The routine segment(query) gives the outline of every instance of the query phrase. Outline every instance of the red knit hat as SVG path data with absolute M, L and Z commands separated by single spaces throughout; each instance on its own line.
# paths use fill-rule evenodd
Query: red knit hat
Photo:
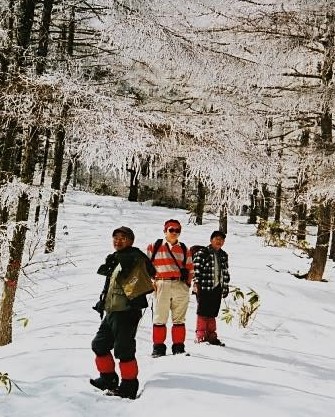
M 167 230 L 170 226 L 174 227 L 173 226 L 177 227 L 176 226 L 181 229 L 181 225 L 179 221 L 174 219 L 171 219 L 167 220 L 164 224 L 164 231 L 168 231 Z

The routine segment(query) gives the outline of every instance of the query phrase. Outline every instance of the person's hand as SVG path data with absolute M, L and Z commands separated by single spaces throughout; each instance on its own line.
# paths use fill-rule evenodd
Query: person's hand
M 196 294 L 194 295 L 198 294 L 198 285 L 197 283 L 193 283 L 192 292 L 192 294 Z
M 227 297 L 229 293 L 229 287 L 224 287 L 222 291 L 222 297 L 223 299 Z

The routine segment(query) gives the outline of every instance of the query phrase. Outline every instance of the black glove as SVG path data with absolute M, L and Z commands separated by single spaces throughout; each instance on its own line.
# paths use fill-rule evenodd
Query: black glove
M 96 304 L 96 305 L 91 308 L 96 311 L 100 314 L 100 318 L 102 319 L 104 314 L 104 302 L 101 300 L 99 300 Z
M 228 296 L 229 292 L 229 287 L 223 287 L 222 294 L 222 298 L 226 298 Z

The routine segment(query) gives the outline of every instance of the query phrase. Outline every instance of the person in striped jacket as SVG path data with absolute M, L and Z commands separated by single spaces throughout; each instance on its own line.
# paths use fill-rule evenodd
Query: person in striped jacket
M 194 274 L 192 258 L 190 249 L 178 240 L 181 232 L 181 225 L 179 221 L 174 219 L 170 219 L 165 222 L 163 231 L 165 236 L 160 246 L 155 250 L 155 243 L 149 244 L 147 248 L 147 254 L 156 269 L 153 317 L 153 349 L 152 356 L 157 357 L 166 355 L 166 346 L 165 342 L 167 333 L 167 323 L 171 311 L 172 326 L 171 330 L 172 348 L 172 354 L 180 354 L 185 352 L 185 343 L 186 331 L 185 324 L 186 314 L 189 302 L 190 288 Z M 152 258 L 155 251 L 154 259 Z

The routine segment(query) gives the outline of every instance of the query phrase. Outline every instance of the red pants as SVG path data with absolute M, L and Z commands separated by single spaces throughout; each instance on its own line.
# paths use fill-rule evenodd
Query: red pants
M 198 315 L 197 314 L 196 331 L 196 342 L 211 341 L 217 339 L 216 326 L 216 318 L 214 317 L 206 317 Z

